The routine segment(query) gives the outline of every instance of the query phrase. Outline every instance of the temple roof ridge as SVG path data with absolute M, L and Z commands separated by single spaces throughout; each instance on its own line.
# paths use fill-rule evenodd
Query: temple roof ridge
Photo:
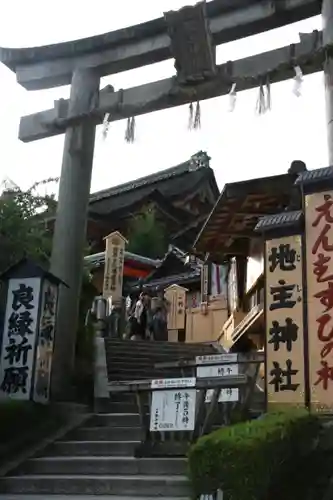
M 178 176 L 198 170 L 202 168 L 210 168 L 210 158 L 206 152 L 200 151 L 192 155 L 190 159 L 177 165 L 139 178 L 135 180 L 120 184 L 91 194 L 90 197 L 90 203 L 93 203 L 107 197 L 120 195 L 124 193 L 144 186 L 153 184 Z

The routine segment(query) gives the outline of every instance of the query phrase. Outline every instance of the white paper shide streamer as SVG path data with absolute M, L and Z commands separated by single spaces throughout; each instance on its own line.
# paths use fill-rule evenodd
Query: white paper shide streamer
M 300 97 L 301 95 L 301 91 L 303 80 L 303 74 L 301 69 L 300 66 L 296 66 L 294 69 L 295 73 L 294 81 L 293 92 L 295 95 L 295 96 Z
M 108 113 L 106 113 L 104 117 L 102 127 L 103 127 L 102 131 L 103 139 L 105 140 L 107 137 L 109 131 L 110 125 L 110 120 L 109 122 L 110 114 Z
M 235 108 L 237 99 L 236 83 L 233 83 L 231 89 L 229 93 L 229 112 L 233 112 Z
M 258 115 L 262 115 L 271 110 L 271 88 L 269 79 L 267 78 L 265 84 L 261 83 L 259 87 L 259 92 L 257 101 L 256 106 L 256 112 Z
M 200 128 L 201 126 L 201 112 L 200 103 L 201 102 L 197 101 L 195 107 L 195 109 L 192 102 L 190 103 L 189 108 L 189 112 L 188 129 L 191 130 L 196 130 Z

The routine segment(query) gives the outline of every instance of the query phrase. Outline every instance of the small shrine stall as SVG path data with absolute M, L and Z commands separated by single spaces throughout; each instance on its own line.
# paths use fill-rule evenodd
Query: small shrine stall
M 151 259 L 140 255 L 134 254 L 125 250 L 124 255 L 123 281 L 124 289 L 124 295 L 132 285 L 134 283 L 139 279 L 145 279 L 159 265 L 161 261 L 157 259 Z M 105 251 L 85 257 L 85 261 L 89 268 L 93 276 L 93 283 L 98 292 L 102 293 L 103 289 L 105 258 Z

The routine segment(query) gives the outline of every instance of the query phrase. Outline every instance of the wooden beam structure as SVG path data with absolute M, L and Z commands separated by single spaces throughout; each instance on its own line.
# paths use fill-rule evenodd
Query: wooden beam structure
M 166 20 L 162 17 L 151 21 L 89 38 L 40 47 L 21 49 L 0 48 L 0 61 L 16 72 L 18 83 L 28 90 L 36 90 L 71 84 L 73 72 L 77 67 L 95 69 L 101 77 L 173 58 L 171 41 Z M 212 36 L 212 41 L 215 46 L 276 28 L 320 14 L 321 0 L 216 0 L 206 4 L 209 28 Z
M 217 72 L 216 76 L 193 86 L 180 85 L 175 76 L 170 78 L 115 92 L 111 86 L 100 91 L 99 106 L 85 115 L 69 115 L 68 110 L 68 100 L 56 101 L 54 108 L 22 117 L 19 130 L 19 138 L 24 142 L 29 142 L 61 134 L 70 126 L 85 120 L 92 120 L 96 125 L 102 123 L 106 113 L 110 113 L 109 120 L 114 121 L 182 105 L 198 100 L 204 100 L 229 94 L 232 83 L 236 83 L 238 91 L 248 90 L 257 87 L 268 74 L 271 83 L 282 81 L 294 77 L 294 60 L 301 64 L 304 75 L 323 70 L 322 57 L 314 57 L 314 51 L 320 52 L 322 48 L 322 32 L 315 31 L 302 36 L 302 41 L 291 46 L 287 46 L 250 57 L 230 62 L 217 66 Z

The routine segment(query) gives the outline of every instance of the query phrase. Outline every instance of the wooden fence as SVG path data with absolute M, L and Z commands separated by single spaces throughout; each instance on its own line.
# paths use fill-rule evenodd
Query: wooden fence
M 146 380 L 115 382 L 109 383 L 109 390 L 111 398 L 113 393 L 132 393 L 135 397 L 139 411 L 142 434 L 142 441 L 136 452 L 136 456 L 181 456 L 185 454 L 188 446 L 201 436 L 211 432 L 213 428 L 229 425 L 234 421 L 245 419 L 250 406 L 255 387 L 260 365 L 264 360 L 262 352 L 246 355 L 238 355 L 237 363 L 241 373 L 234 375 L 227 375 L 202 378 L 197 378 L 196 374 L 198 366 L 224 366 L 228 371 L 228 365 L 235 365 L 234 356 L 230 360 L 226 359 L 228 355 L 221 356 L 225 359 L 219 361 L 220 355 L 204 356 L 211 359 L 202 364 L 196 361 L 183 361 L 159 363 L 155 366 L 163 369 L 178 368 L 180 373 L 180 379 L 166 379 L 174 382 L 169 387 L 164 385 L 158 386 L 158 381 Z M 195 416 L 194 428 L 190 430 L 170 431 L 151 430 L 151 414 L 153 391 L 174 391 L 178 389 L 183 390 L 196 389 Z M 239 400 L 235 402 L 219 402 L 219 397 L 222 389 L 239 389 Z M 193 367 L 192 375 L 195 380 L 188 379 L 188 369 L 186 379 L 182 377 L 182 370 L 184 368 Z M 207 401 L 207 394 L 208 390 L 210 393 Z

